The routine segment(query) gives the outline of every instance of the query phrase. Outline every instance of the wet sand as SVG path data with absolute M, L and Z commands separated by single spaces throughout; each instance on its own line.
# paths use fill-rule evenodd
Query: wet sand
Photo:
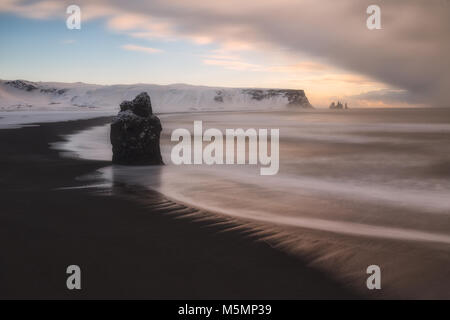
M 126 299 L 213 299 L 217 298 L 232 299 L 341 299 L 358 297 L 324 273 L 307 266 L 307 261 L 277 250 L 243 230 L 229 230 L 230 225 L 216 223 L 208 219 L 178 219 L 193 212 L 190 208 L 171 202 L 157 193 L 141 190 L 134 186 L 118 185 L 102 188 L 61 189 L 92 184 L 103 184 L 101 180 L 82 181 L 76 178 L 90 173 L 111 163 L 65 158 L 49 148 L 49 144 L 61 140 L 59 136 L 107 123 L 109 118 L 55 123 L 19 129 L 0 130 L 0 183 L 1 199 L 0 224 L 0 299 L 20 298 L 97 299 L 101 298 Z M 80 265 L 82 272 L 82 291 L 69 291 L 66 287 L 66 267 L 73 264 Z

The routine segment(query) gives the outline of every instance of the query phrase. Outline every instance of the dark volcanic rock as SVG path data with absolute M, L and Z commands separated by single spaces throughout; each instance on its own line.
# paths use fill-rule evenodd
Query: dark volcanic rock
M 28 91 L 32 91 L 38 89 L 35 83 L 27 81 L 21 80 L 16 80 L 12 81 L 7 81 L 6 84 L 15 88 Z
M 242 92 L 244 94 L 250 95 L 253 100 L 261 101 L 265 99 L 269 99 L 279 97 L 287 98 L 287 106 L 290 106 L 304 108 L 313 108 L 306 96 L 304 90 L 286 89 L 243 89 Z
M 339 101 L 338 100 L 337 104 L 334 102 L 332 102 L 329 108 L 332 109 L 337 109 L 339 110 L 348 109 L 348 105 L 347 103 L 343 104 Z
M 133 101 L 125 101 L 121 103 L 119 113 L 113 120 L 111 127 L 111 133 L 110 137 L 113 148 L 113 162 L 118 164 L 131 165 L 159 165 L 163 164 L 160 149 L 160 133 L 162 129 L 160 121 L 158 117 L 152 114 L 152 110 L 150 98 L 148 94 L 144 92 L 136 97 Z
M 136 97 L 133 101 L 123 101 L 120 105 L 120 110 L 123 111 L 130 110 L 135 114 L 142 117 L 147 117 L 152 114 L 152 108 L 151 101 L 149 96 L 145 91 L 137 96 Z
M 214 97 L 214 101 L 217 102 L 222 103 L 224 102 L 223 97 L 223 92 L 221 91 L 216 91 L 216 96 Z
M 40 89 L 40 92 L 47 94 L 56 94 L 61 95 L 67 92 L 69 90 L 67 89 L 48 88 L 42 88 L 44 89 Z
M 304 92 L 304 90 L 284 90 L 284 94 L 288 99 L 289 103 L 287 104 L 290 106 L 299 106 L 307 108 L 311 108 L 312 107 Z

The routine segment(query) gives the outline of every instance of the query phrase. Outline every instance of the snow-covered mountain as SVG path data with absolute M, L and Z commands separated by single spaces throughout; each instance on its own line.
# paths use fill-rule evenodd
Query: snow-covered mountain
M 171 112 L 196 111 L 239 110 L 262 110 L 278 108 L 312 108 L 303 90 L 275 89 L 224 88 L 218 87 L 194 86 L 182 84 L 166 85 L 137 84 L 133 85 L 97 85 L 78 83 L 33 82 L 22 80 L 6 81 L 0 79 L 0 111 L 35 110 L 33 111 L 56 110 L 78 111 L 85 109 L 92 109 L 102 111 L 119 109 L 119 104 L 124 100 L 130 100 L 143 91 L 148 92 L 151 97 L 153 108 L 156 113 Z

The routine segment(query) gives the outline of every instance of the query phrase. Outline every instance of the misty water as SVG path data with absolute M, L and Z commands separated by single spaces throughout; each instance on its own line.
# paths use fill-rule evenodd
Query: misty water
M 107 181 L 141 185 L 158 191 L 175 200 L 200 209 L 231 218 L 260 234 L 260 238 L 272 245 L 307 258 L 313 265 L 329 271 L 364 292 L 367 266 L 374 264 L 381 266 L 383 273 L 383 288 L 391 295 L 430 297 L 450 297 L 450 118 L 450 111 L 445 109 L 384 109 L 356 110 L 341 111 L 267 112 L 237 112 L 160 115 L 163 128 L 161 143 L 165 167 L 138 167 L 110 166 L 101 170 Z M 259 165 L 172 165 L 170 159 L 171 148 L 177 143 L 170 141 L 171 132 L 179 127 L 193 130 L 194 120 L 202 120 L 204 129 L 217 128 L 223 131 L 228 128 L 280 129 L 280 170 L 275 176 L 260 176 Z M 60 144 L 58 148 L 87 159 L 110 160 L 112 155 L 109 139 L 109 126 L 93 128 L 67 137 L 67 142 Z M 431 284 L 434 290 L 426 292 Z

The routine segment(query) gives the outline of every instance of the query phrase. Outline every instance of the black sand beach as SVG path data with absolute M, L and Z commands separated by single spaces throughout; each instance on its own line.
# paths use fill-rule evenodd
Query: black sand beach
M 225 226 L 211 226 L 211 221 L 189 221 L 167 213 L 190 213 L 190 208 L 178 206 L 157 194 L 146 194 L 146 201 L 135 201 L 139 195 L 134 188 L 117 186 L 112 193 L 104 189 L 58 189 L 98 183 L 102 181 L 80 181 L 75 179 L 110 163 L 64 158 L 49 148 L 49 143 L 59 141 L 61 134 L 69 134 L 88 127 L 107 123 L 109 119 L 99 119 L 56 123 L 11 130 L 0 130 L 0 206 L 0 299 L 22 298 L 93 299 L 105 298 L 180 299 L 313 299 L 342 299 L 355 297 L 352 293 L 326 275 L 308 267 L 306 262 L 271 248 L 268 244 L 247 236 L 240 231 L 223 231 Z M 82 268 L 82 291 L 69 291 L 66 287 L 66 267 L 74 263 Z

